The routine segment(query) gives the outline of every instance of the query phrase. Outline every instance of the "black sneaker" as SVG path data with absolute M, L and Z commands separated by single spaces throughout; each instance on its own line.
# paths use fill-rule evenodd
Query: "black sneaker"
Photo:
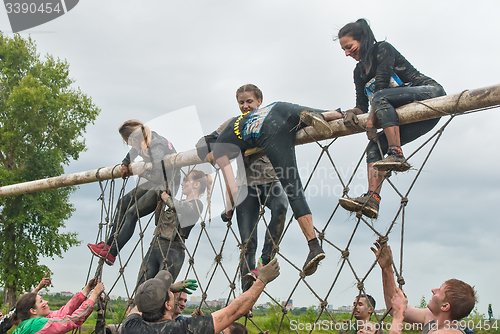
M 304 110 L 300 114 L 300 120 L 309 126 L 313 126 L 316 131 L 323 137 L 332 137 L 333 131 L 330 127 L 323 114 L 316 112 L 312 112 Z
M 309 276 L 313 274 L 314 274 L 317 269 L 319 262 L 325 258 L 325 254 L 321 246 L 317 246 L 314 250 L 309 253 L 305 263 L 303 267 L 303 271 L 305 275 L 305 276 Z
M 339 198 L 339 204 L 345 209 L 352 212 L 356 212 L 361 211 L 363 215 L 364 215 L 370 218 L 378 218 L 378 212 L 380 201 L 380 196 L 376 195 L 371 196 L 371 192 L 364 194 L 360 197 L 354 198 Z

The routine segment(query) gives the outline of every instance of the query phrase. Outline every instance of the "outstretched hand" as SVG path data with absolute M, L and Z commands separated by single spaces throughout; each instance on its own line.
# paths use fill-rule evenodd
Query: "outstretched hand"
M 99 282 L 99 280 L 97 277 L 93 277 L 95 278 L 90 279 L 85 287 L 81 291 L 83 295 L 87 296 L 96 286 Z
M 381 268 L 384 268 L 391 267 L 393 262 L 392 252 L 390 247 L 385 240 L 381 237 L 380 236 L 374 244 L 376 248 L 372 247 L 370 248 L 374 253 L 378 260 L 378 262 Z
M 44 276 L 37 286 L 33 291 L 34 292 L 38 292 L 44 288 L 51 285 L 51 278 L 49 277 L 50 271 L 48 271 Z
M 279 276 L 280 272 L 279 273 L 280 268 L 276 258 L 275 258 L 270 262 L 267 265 L 263 265 L 261 260 L 260 257 L 257 263 L 257 279 L 259 279 L 265 284 L 267 284 L 272 281 L 277 277 Z
M 188 294 L 192 294 L 192 291 L 195 291 L 198 286 L 197 283 L 198 282 L 194 279 L 187 279 L 173 284 L 170 286 L 170 290 L 174 293 L 179 292 L 184 292 Z
M 196 308 L 192 314 L 190 315 L 193 317 L 199 316 L 203 316 L 204 314 L 201 309 L 202 308 Z

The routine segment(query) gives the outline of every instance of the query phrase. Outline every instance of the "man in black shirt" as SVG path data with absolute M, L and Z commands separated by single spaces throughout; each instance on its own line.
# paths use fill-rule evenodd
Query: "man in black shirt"
M 175 302 L 173 293 L 189 288 L 189 280 L 172 284 L 172 276 L 168 271 L 162 270 L 153 278 L 146 281 L 138 287 L 135 299 L 136 306 L 127 317 L 123 325 L 122 334 L 175 334 L 187 333 L 200 334 L 212 334 L 219 333 L 240 317 L 245 315 L 253 306 L 264 289 L 265 285 L 275 279 L 279 274 L 279 266 L 276 258 L 265 266 L 258 264 L 258 270 L 257 280 L 250 289 L 239 296 L 226 307 L 209 315 L 193 317 L 178 321 L 174 321 L 172 317 L 175 310 Z

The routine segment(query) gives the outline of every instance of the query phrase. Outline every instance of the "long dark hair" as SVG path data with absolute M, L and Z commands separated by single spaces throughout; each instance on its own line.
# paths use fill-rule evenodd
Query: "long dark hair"
M 361 65 L 363 65 L 365 69 L 365 73 L 368 74 L 372 66 L 373 62 L 373 56 L 371 51 L 376 41 L 374 34 L 366 20 L 360 17 L 356 22 L 352 22 L 347 24 L 339 30 L 338 35 L 338 39 L 339 39 L 345 36 L 349 36 L 360 43 L 360 59 Z
M 30 318 L 32 314 L 31 315 L 30 309 L 34 308 L 36 303 L 37 293 L 35 292 L 30 292 L 20 297 L 16 304 L 16 309 L 12 317 L 12 323 L 18 326 L 21 322 Z

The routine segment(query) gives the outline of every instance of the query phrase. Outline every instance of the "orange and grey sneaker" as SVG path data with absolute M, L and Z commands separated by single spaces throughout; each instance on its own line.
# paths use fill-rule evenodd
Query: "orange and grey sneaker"
M 387 157 L 374 163 L 373 168 L 379 171 L 390 171 L 403 172 L 407 171 L 411 167 L 404 156 L 401 147 L 397 146 L 393 147 L 389 147 Z
M 364 215 L 370 218 L 378 218 L 378 212 L 381 199 L 380 195 L 371 191 L 359 197 L 353 198 L 339 198 L 339 204 L 345 209 L 352 212 L 357 212 L 361 211 L 363 215 Z

